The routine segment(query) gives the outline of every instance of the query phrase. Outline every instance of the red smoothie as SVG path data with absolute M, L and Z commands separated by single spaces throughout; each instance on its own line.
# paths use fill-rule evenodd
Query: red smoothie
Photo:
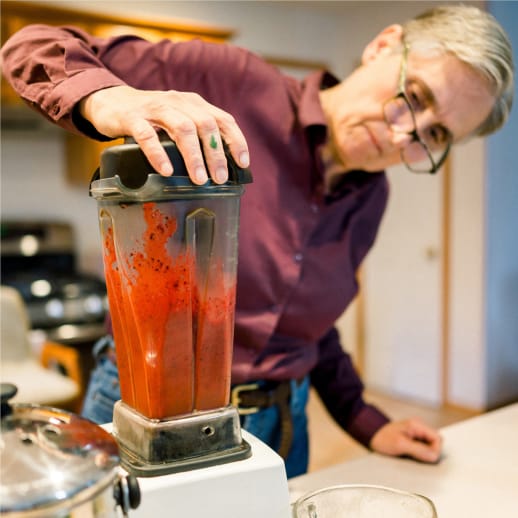
M 181 253 L 170 254 L 167 247 L 168 241 L 174 239 L 178 224 L 175 218 L 162 212 L 156 202 L 143 203 L 143 214 L 147 229 L 136 239 L 130 253 L 118 245 L 117 228 L 112 226 L 103 229 L 104 262 L 119 374 L 122 400 L 146 417 L 161 419 L 201 410 L 219 408 L 228 404 L 230 385 L 230 369 L 232 352 L 235 294 L 235 281 L 226 279 L 221 262 L 213 264 L 203 293 L 199 293 L 196 277 L 195 254 L 184 246 Z

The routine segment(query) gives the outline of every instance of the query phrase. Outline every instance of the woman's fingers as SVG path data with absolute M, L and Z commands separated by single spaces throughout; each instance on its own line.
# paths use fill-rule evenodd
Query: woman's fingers
M 228 170 L 223 141 L 227 144 L 228 148 L 234 159 L 241 167 L 249 167 L 249 154 L 246 139 L 232 116 L 193 93 L 172 91 L 162 92 L 137 90 L 127 86 L 119 86 L 95 92 L 81 102 L 80 109 L 83 116 L 92 123 L 99 132 L 110 137 L 132 136 L 141 147 L 153 168 L 161 174 L 166 176 L 174 173 L 172 166 L 159 140 L 157 130 L 164 130 L 176 144 L 184 159 L 188 173 L 192 181 L 197 184 L 204 184 L 210 176 L 217 183 L 224 183 L 228 178 Z

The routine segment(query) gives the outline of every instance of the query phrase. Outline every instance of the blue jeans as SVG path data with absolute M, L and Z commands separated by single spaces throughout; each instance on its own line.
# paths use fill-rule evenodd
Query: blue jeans
M 106 347 L 113 347 L 111 337 L 104 337 L 94 345 L 94 354 L 97 364 L 91 375 L 82 410 L 82 416 L 100 424 L 108 423 L 112 421 L 114 403 L 120 399 L 120 391 L 117 367 L 104 353 Z M 307 471 L 309 455 L 306 408 L 309 391 L 309 378 L 305 377 L 301 382 L 291 380 L 291 393 L 290 406 L 293 423 L 293 441 L 285 465 L 288 478 L 303 474 Z M 278 448 L 280 439 L 280 418 L 277 406 L 272 406 L 253 414 L 241 416 L 241 426 L 275 450 Z
M 113 418 L 113 409 L 115 402 L 121 399 L 118 372 L 116 365 L 113 362 L 105 353 L 106 348 L 113 348 L 113 341 L 110 335 L 102 338 L 94 345 L 93 352 L 96 362 L 96 366 L 91 374 L 81 413 L 82 416 L 98 424 L 103 424 L 112 422 Z

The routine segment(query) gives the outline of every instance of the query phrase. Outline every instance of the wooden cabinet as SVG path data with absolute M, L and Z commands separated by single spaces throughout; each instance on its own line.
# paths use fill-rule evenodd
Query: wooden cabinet
M 53 25 L 72 25 L 80 27 L 92 34 L 104 37 L 132 33 L 153 41 L 163 39 L 184 40 L 196 38 L 216 42 L 228 41 L 233 35 L 233 30 L 193 24 L 163 17 L 159 19 L 114 15 L 91 11 L 65 8 L 38 3 L 3 0 L 1 4 L 1 45 L 13 34 L 25 25 L 36 23 L 43 23 Z M 88 183 L 99 160 L 99 155 L 104 148 L 115 143 L 101 143 L 66 132 L 66 164 L 67 178 L 71 183 L 82 184 Z M 24 104 L 2 76 L 1 95 L 2 107 L 16 107 L 22 110 L 27 109 Z

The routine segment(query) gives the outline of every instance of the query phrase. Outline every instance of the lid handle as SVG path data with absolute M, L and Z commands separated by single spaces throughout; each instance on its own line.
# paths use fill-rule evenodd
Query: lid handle
M 157 174 L 151 165 L 138 144 L 130 137 L 126 137 L 123 145 L 113 146 L 104 150 L 101 156 L 101 165 L 94 173 L 90 184 L 95 180 L 119 176 L 121 183 L 126 187 L 132 189 L 139 189 L 145 184 L 149 174 Z M 190 178 L 183 158 L 174 141 L 161 135 L 161 143 L 173 166 L 174 172 L 171 181 L 180 181 L 184 185 L 185 180 Z M 252 183 L 252 176 L 250 170 L 241 168 L 237 165 L 229 151 L 228 146 L 224 143 L 225 154 L 227 160 L 229 183 L 234 184 Z M 212 183 L 209 178 L 208 183 Z

